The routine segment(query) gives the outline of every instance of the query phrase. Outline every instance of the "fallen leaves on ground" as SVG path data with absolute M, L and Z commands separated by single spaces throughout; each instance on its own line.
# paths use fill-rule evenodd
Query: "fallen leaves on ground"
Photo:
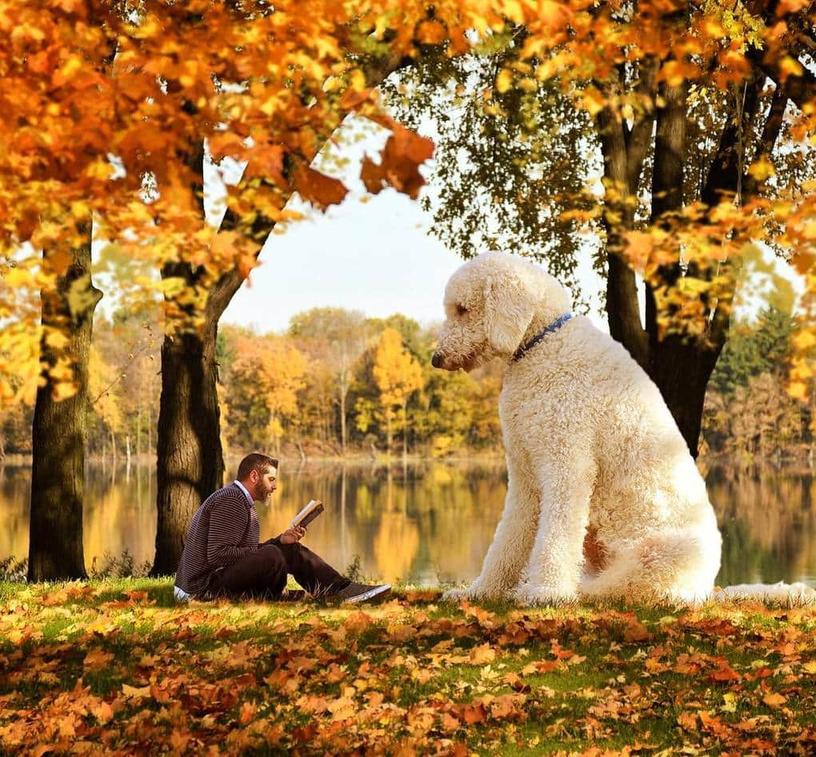
M 776 610 L 742 606 L 676 611 L 669 609 L 530 609 L 442 605 L 435 591 L 406 592 L 387 604 L 353 609 L 312 603 L 197 603 L 175 608 L 167 581 L 118 582 L 113 588 L 105 582 L 27 587 L 4 586 L 0 606 L 0 751 L 113 753 L 236 754 L 247 752 L 468 755 L 475 753 L 649 754 L 671 749 L 686 753 L 758 753 L 811 754 L 816 751 L 816 609 Z

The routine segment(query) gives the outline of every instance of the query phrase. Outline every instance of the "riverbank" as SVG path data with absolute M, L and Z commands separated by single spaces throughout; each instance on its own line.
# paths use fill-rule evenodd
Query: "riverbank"
M 170 582 L 158 580 L 119 580 L 47 585 L 0 584 L 0 743 L 12 752 L 46 745 L 56 751 L 81 748 L 92 754 L 115 751 L 276 754 L 285 752 L 431 754 L 581 752 L 590 748 L 647 753 L 658 751 L 805 754 L 816 750 L 816 609 L 774 610 L 744 606 L 682 611 L 666 608 L 600 610 L 592 608 L 517 610 L 510 607 L 447 606 L 436 592 L 404 590 L 386 604 L 356 608 L 305 603 L 194 604 L 174 607 Z
M 412 466 L 430 463 L 463 464 L 483 464 L 504 463 L 504 453 L 501 448 L 489 450 L 460 450 L 444 456 L 437 456 L 421 453 L 412 453 L 405 457 L 398 453 L 388 455 L 383 451 L 372 452 L 364 449 L 349 450 L 346 455 L 318 452 L 301 457 L 296 451 L 288 450 L 281 453 L 278 459 L 287 470 L 294 470 L 306 464 L 357 465 L 399 465 L 406 464 Z M 109 456 L 88 455 L 85 462 L 97 465 L 115 466 L 123 468 L 128 465 L 128 458 L 120 454 L 115 460 Z M 31 455 L 14 453 L 0 459 L 0 465 L 31 467 L 32 461 Z M 155 466 L 156 462 L 155 454 L 131 455 L 130 466 Z M 228 475 L 234 471 L 242 458 L 242 454 L 229 454 L 224 457 Z

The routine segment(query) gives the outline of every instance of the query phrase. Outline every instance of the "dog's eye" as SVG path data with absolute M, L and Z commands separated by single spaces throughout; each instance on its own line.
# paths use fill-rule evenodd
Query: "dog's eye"
M 463 316 L 468 313 L 468 309 L 464 306 L 460 304 L 457 304 L 456 308 L 456 312 L 458 316 Z

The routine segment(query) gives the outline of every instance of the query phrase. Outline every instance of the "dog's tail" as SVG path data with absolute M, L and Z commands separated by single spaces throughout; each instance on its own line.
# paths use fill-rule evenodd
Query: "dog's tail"
M 816 605 L 816 589 L 804 583 L 744 584 L 723 588 L 715 587 L 715 578 L 720 568 L 720 535 L 716 529 L 690 529 L 651 535 L 637 542 L 615 550 L 609 562 L 600 572 L 585 576 L 578 591 L 589 599 L 604 599 L 619 598 L 696 605 L 708 603 L 727 604 L 738 602 L 760 602 L 767 605 L 791 607 Z
M 716 587 L 712 593 L 710 599 L 713 603 L 759 602 L 763 604 L 787 607 L 799 607 L 816 605 L 816 589 L 802 582 L 797 582 L 790 584 L 781 581 L 774 584 L 741 584 L 722 588 Z

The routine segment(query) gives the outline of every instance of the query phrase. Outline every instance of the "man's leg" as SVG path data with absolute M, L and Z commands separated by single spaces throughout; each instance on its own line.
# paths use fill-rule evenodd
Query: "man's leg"
M 213 593 L 230 596 L 248 596 L 270 598 L 279 598 L 284 590 L 287 579 L 287 561 L 281 549 L 274 545 L 262 545 L 258 550 L 240 559 L 217 574 L 215 584 L 212 588 Z
M 343 576 L 316 554 L 303 545 L 298 543 L 292 544 L 281 544 L 279 548 L 285 559 L 286 569 L 295 579 L 297 583 L 314 596 L 322 596 L 334 594 L 345 588 L 352 582 Z

